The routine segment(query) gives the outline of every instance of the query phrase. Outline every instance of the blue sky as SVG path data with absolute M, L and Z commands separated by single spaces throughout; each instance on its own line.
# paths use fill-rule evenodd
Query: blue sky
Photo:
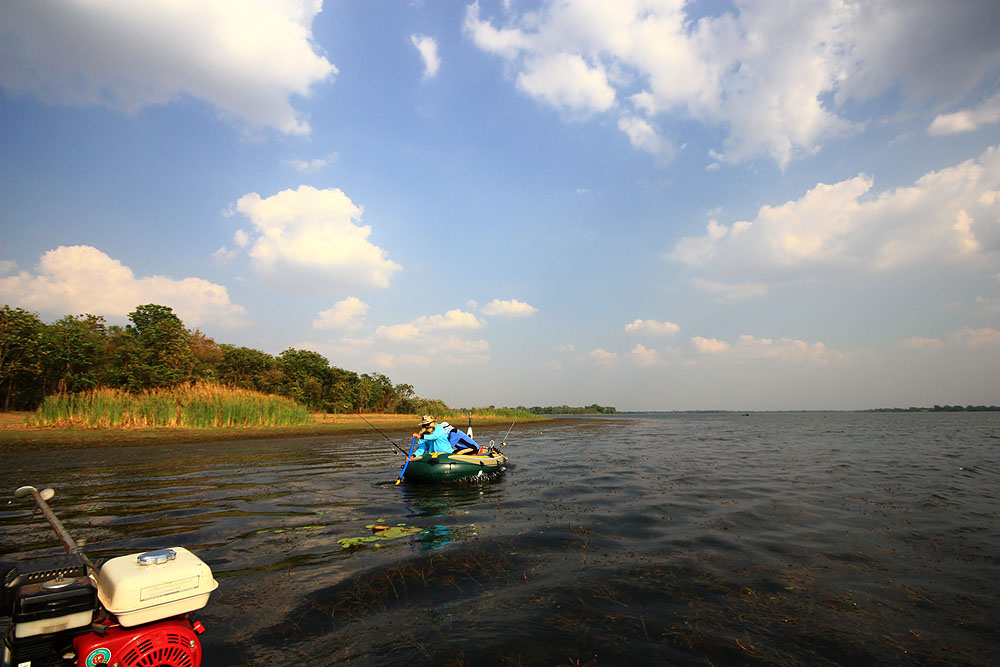
M 344 369 L 381 372 L 451 406 L 602 403 L 626 410 L 721 409 L 831 409 L 1000 402 L 1000 4 L 988 2 L 658 2 L 187 2 L 175 0 L 29 2 L 0 3 L 0 301 L 37 311 L 46 321 L 87 311 L 119 324 L 140 303 L 162 303 L 216 340 L 278 353 L 289 347 L 314 349 Z

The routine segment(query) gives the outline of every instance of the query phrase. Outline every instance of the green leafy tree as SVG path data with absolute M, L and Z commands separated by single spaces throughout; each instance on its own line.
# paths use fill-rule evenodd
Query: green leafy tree
M 314 410 L 324 409 L 328 391 L 333 383 L 333 375 L 327 359 L 317 352 L 290 348 L 281 353 L 277 359 L 277 364 L 283 375 L 281 394 L 305 404 Z
M 279 394 L 304 402 L 313 410 L 421 413 L 435 414 L 449 410 L 442 401 L 415 396 L 411 384 L 394 385 L 388 376 L 378 373 L 362 374 L 331 366 L 326 358 L 315 351 L 288 349 L 276 357 L 252 348 L 218 344 L 199 330 L 190 333 L 170 307 L 145 303 L 130 313 L 128 326 L 107 325 L 102 317 L 91 315 L 66 316 L 47 326 L 33 312 L 6 305 L 0 311 L 0 400 L 5 409 L 33 409 L 46 394 L 75 392 L 98 387 L 118 388 L 134 392 L 146 389 L 165 387 L 192 380 L 213 380 L 237 387 Z
M 393 401 L 388 408 L 389 412 L 404 414 L 418 412 L 414 409 L 413 402 L 415 397 L 413 385 L 408 384 L 397 384 L 394 389 L 394 396 Z
M 197 329 L 189 335 L 189 345 L 194 361 L 192 372 L 192 379 L 200 381 L 217 381 L 219 377 L 219 365 L 223 358 L 223 349 L 213 340 Z
M 140 357 L 138 338 L 119 325 L 110 325 L 107 330 L 107 345 L 105 353 L 106 363 L 102 366 L 99 378 L 99 385 L 114 388 L 129 388 L 132 369 L 133 364 L 138 364 Z
M 385 412 L 393 399 L 394 391 L 392 383 L 387 376 L 377 373 L 365 374 L 360 375 L 360 386 L 361 410 L 365 412 Z
M 271 391 L 270 385 L 278 380 L 277 363 L 273 356 L 252 348 L 223 344 L 219 346 L 221 357 L 216 366 L 216 370 L 219 381 L 232 386 L 263 391 Z
M 132 391 L 139 391 L 143 389 L 172 386 L 191 379 L 196 360 L 191 348 L 190 335 L 179 318 L 169 307 L 153 304 L 139 306 L 128 316 L 131 323 L 121 334 L 124 338 L 116 349 L 123 368 L 122 386 Z
M 4 411 L 31 408 L 40 398 L 41 393 L 38 380 L 41 374 L 41 345 L 44 325 L 36 314 L 20 308 L 13 308 L 5 304 L 0 310 L 0 391 L 2 391 Z
M 359 393 L 361 397 L 361 407 L 362 411 L 379 412 L 407 412 L 414 395 L 412 386 L 407 384 L 394 385 L 389 377 L 379 373 L 367 373 L 360 376 L 359 385 Z
M 104 363 L 108 345 L 107 328 L 103 317 L 87 314 L 76 316 L 66 316 L 44 328 L 42 340 L 42 362 L 45 379 L 45 393 L 62 393 L 82 391 L 95 388 L 100 383 L 101 368 Z
M 331 412 L 340 412 L 344 411 L 355 412 L 361 410 L 361 382 L 358 373 L 331 366 L 332 385 L 324 409 Z

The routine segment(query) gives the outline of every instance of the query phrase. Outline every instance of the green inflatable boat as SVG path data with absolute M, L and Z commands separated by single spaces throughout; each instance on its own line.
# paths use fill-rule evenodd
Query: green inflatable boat
M 481 454 L 462 454 L 430 453 L 408 461 L 400 477 L 403 481 L 415 483 L 426 483 L 479 478 L 483 479 L 500 474 L 506 469 L 507 457 L 500 451 L 485 451 Z
M 448 453 L 444 452 L 428 453 L 405 460 L 396 484 L 404 481 L 414 483 L 422 483 L 491 478 L 505 471 L 508 458 L 500 451 L 506 443 L 505 438 L 499 448 L 494 446 L 492 440 L 487 448 L 473 441 L 471 423 L 467 434 L 445 422 L 440 422 L 454 451 Z M 411 442 L 409 455 L 412 456 L 418 438 L 414 437 Z

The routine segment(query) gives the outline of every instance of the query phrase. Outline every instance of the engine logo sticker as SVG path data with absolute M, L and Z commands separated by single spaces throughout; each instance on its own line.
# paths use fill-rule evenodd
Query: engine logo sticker
M 106 665 L 110 663 L 111 653 L 109 649 L 105 648 L 99 648 L 90 652 L 85 663 L 87 667 L 95 667 L 101 665 Z

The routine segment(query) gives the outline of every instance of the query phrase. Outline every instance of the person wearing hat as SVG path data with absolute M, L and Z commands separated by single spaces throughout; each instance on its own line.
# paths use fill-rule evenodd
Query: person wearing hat
M 420 423 L 418 432 L 413 434 L 413 438 L 418 438 L 418 442 L 414 451 L 413 458 L 421 456 L 427 453 L 452 453 L 452 448 L 447 435 L 441 425 L 437 424 L 433 417 L 428 415 L 424 415 Z

